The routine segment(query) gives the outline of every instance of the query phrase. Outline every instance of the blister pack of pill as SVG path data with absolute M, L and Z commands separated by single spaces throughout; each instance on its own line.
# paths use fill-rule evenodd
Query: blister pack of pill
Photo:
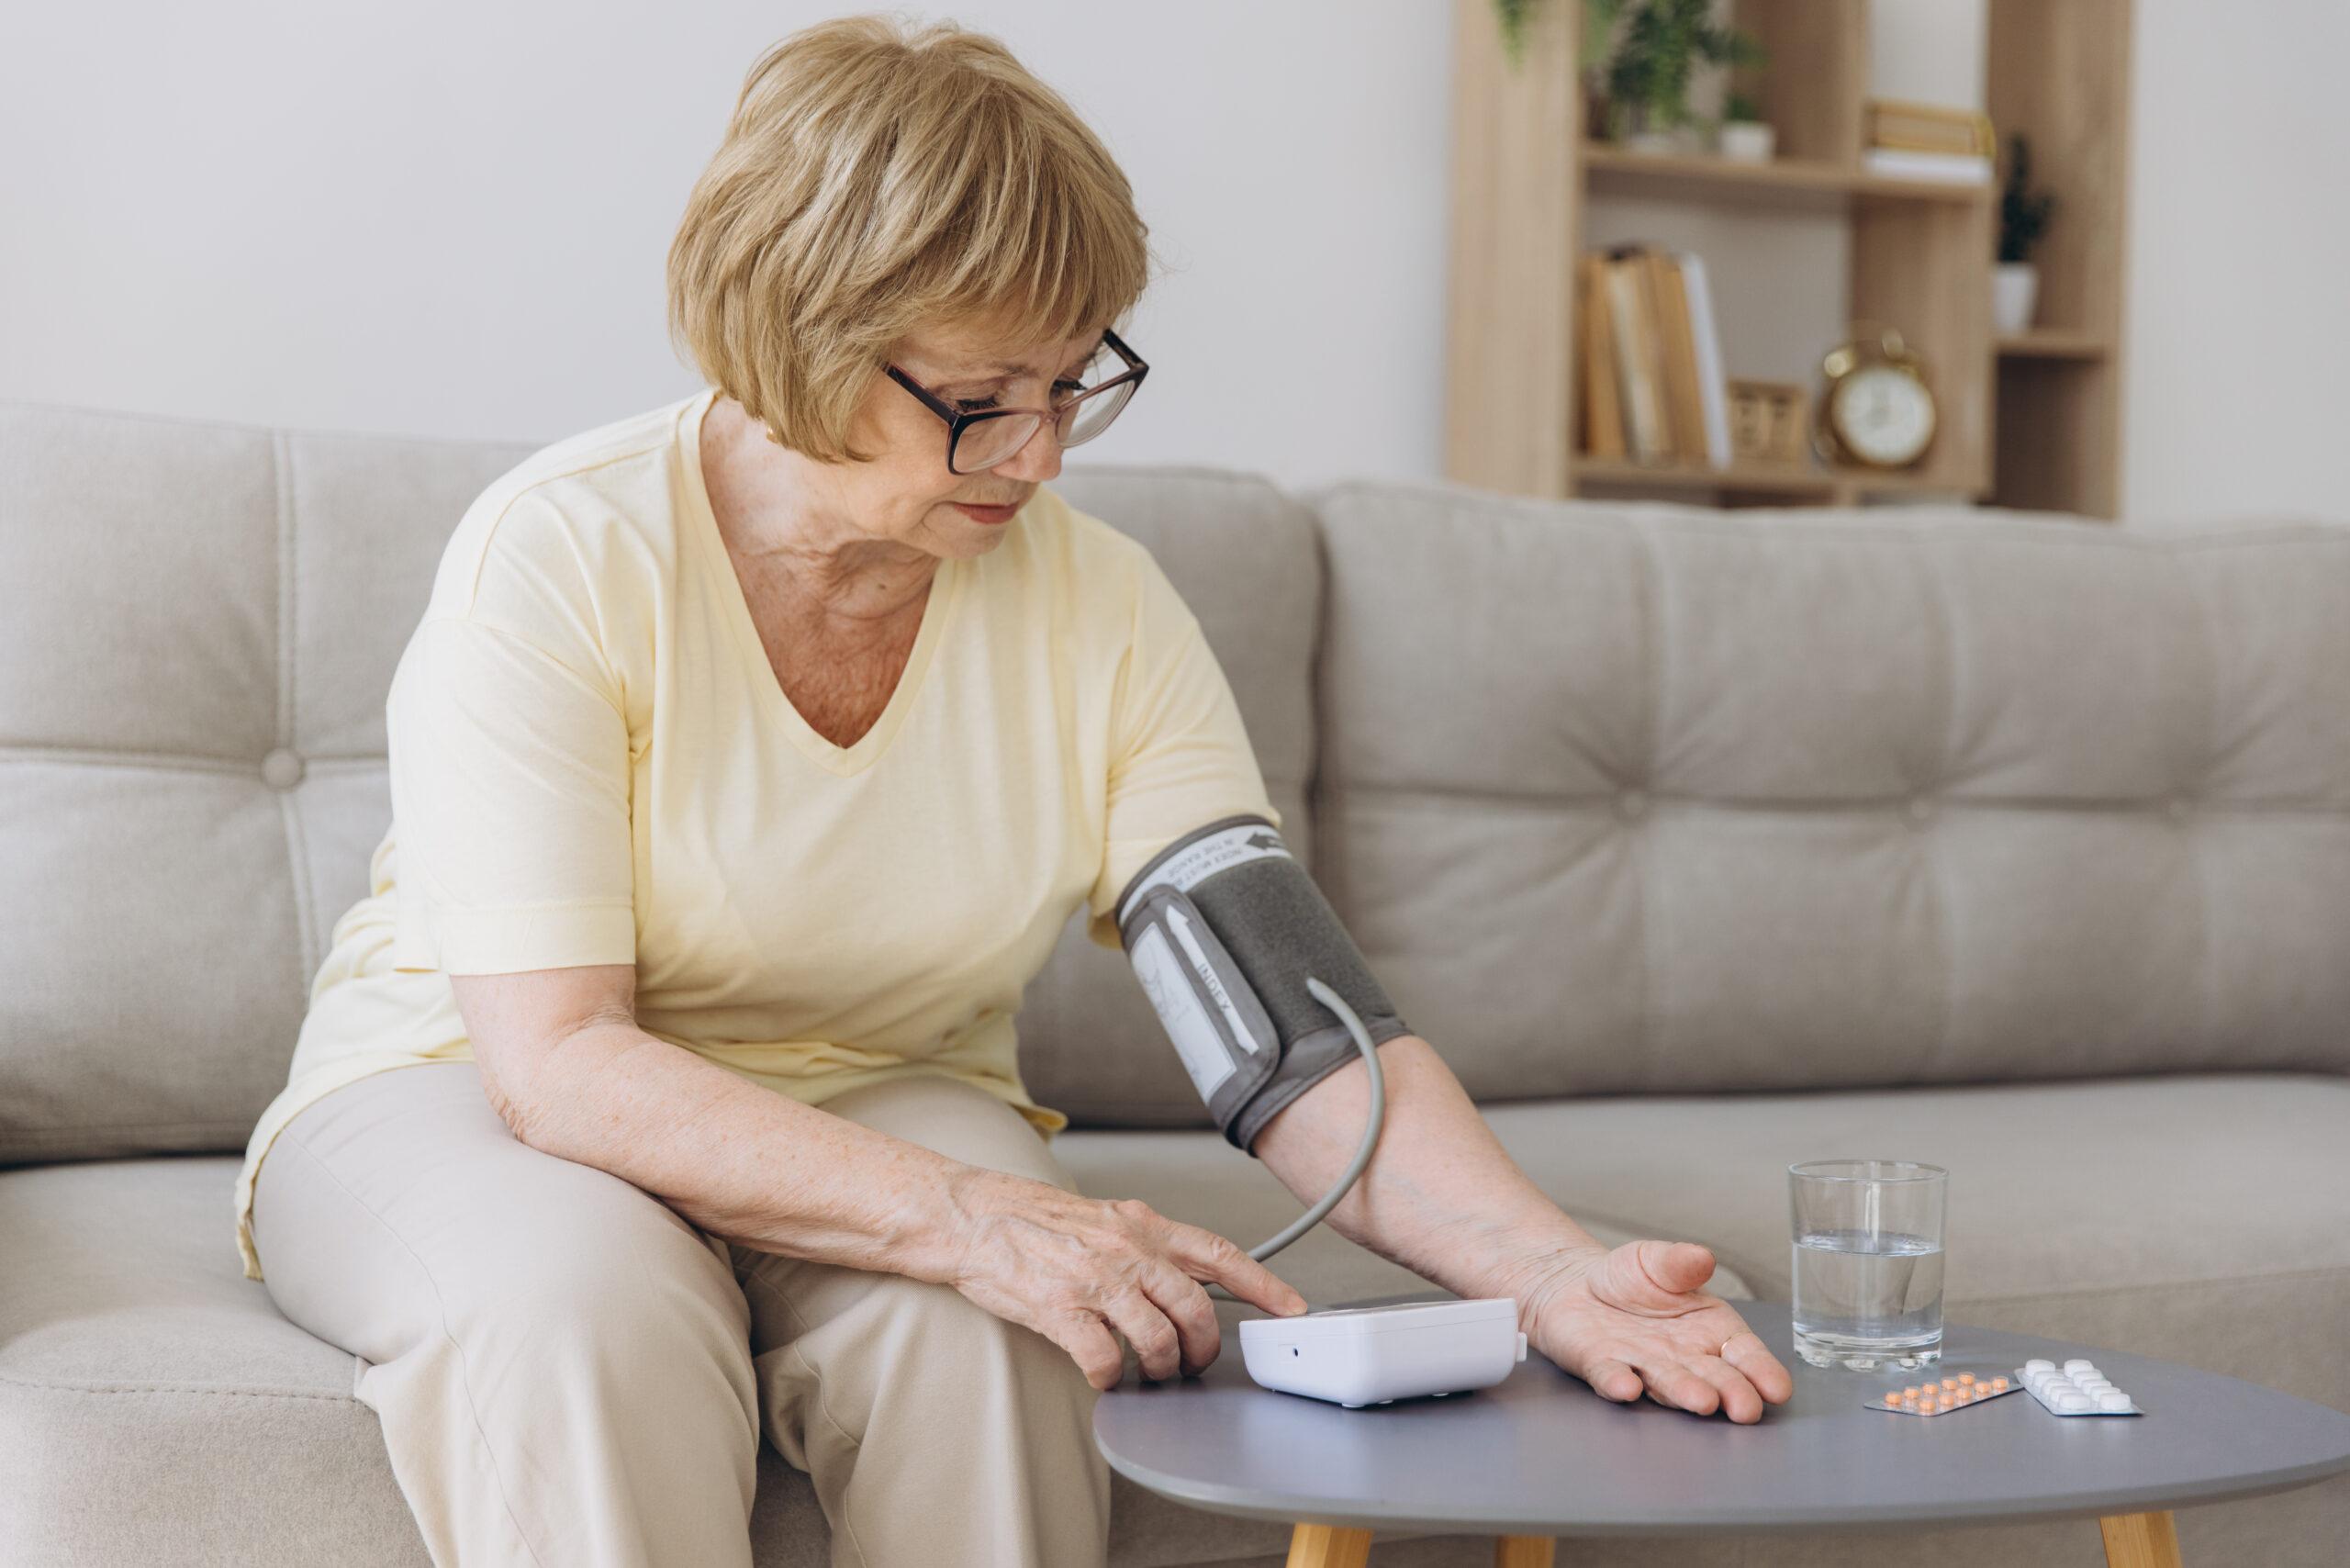
M 1913 1416 L 1937 1416 L 1954 1412 L 2019 1390 L 2021 1385 L 2007 1375 L 1979 1374 L 1972 1370 L 1949 1372 L 1938 1379 L 1891 1390 L 1863 1401 L 1864 1407 Z
M 2127 1393 L 2118 1388 L 2088 1359 L 2077 1358 L 2066 1360 L 2060 1367 L 2048 1359 L 2031 1359 L 2013 1375 L 2049 1413 L 2059 1416 L 2135 1416 L 2144 1414 Z

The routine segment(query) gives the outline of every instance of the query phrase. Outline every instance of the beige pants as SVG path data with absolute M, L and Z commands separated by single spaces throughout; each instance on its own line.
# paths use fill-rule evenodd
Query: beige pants
M 520 1144 L 489 1105 L 471 1062 L 393 1069 L 337 1090 L 301 1113 L 274 1141 L 257 1179 L 252 1226 L 269 1292 L 289 1320 L 361 1359 L 357 1397 L 379 1414 L 394 1473 L 438 1568 L 751 1568 L 748 1529 L 760 1432 L 814 1482 L 837 1565 L 1097 1564 L 1106 1556 L 1108 1480 L 1090 1431 L 1095 1393 L 1058 1345 L 986 1313 L 947 1286 L 756 1252 L 704 1234 L 655 1197 L 610 1174 Z M 917 1078 L 855 1091 L 825 1109 L 971 1163 L 1075 1186 L 1024 1118 L 985 1092 L 941 1078 Z

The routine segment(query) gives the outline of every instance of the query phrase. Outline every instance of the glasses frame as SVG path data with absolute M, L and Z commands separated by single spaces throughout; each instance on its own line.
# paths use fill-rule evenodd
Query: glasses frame
M 994 420 L 1022 415 L 1037 417 L 1039 431 L 1047 420 L 1058 425 L 1062 415 L 1084 401 L 1128 384 L 1137 391 L 1150 366 L 1113 332 L 1105 328 L 1102 342 L 1125 361 L 1126 370 L 1080 391 L 1052 408 L 1006 408 L 974 410 L 959 410 L 892 364 L 888 366 L 888 375 L 948 425 L 948 471 L 958 474 L 984 470 L 961 470 L 955 465 L 961 438 L 971 427 Z M 1107 424 L 1075 442 L 1061 442 L 1063 449 L 1084 444 L 1109 428 Z M 1027 444 L 1024 441 L 989 467 L 996 466 L 1016 455 Z M 1031 431 L 1028 439 L 1033 440 L 1036 431 Z

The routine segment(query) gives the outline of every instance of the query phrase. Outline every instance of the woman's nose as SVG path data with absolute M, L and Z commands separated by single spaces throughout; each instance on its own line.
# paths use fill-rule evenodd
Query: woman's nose
M 1036 482 L 1048 481 L 1058 476 L 1061 468 L 1061 450 L 1056 422 L 1046 419 L 1020 449 L 990 470 L 1010 477 Z

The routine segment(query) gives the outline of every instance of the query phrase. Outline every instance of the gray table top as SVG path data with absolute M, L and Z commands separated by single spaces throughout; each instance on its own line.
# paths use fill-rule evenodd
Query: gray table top
M 1751 1427 L 1668 1409 L 1647 1400 L 1612 1405 L 1536 1353 L 1492 1390 L 1357 1410 L 1259 1388 L 1246 1376 L 1235 1324 L 1255 1309 L 1224 1306 L 1224 1350 L 1203 1377 L 1152 1385 L 1128 1380 L 1096 1404 L 1095 1439 L 1112 1467 L 1152 1491 L 1224 1515 L 1338 1525 L 1446 1527 L 1472 1533 L 1585 1536 L 1849 1529 L 2144 1512 L 2287 1489 L 2350 1469 L 2350 1416 L 2255 1384 L 2123 1352 L 1964 1327 L 1948 1327 L 1940 1375 L 2019 1369 L 2029 1357 L 2088 1356 L 2147 1412 L 2139 1417 L 2055 1417 L 2024 1392 L 1930 1419 L 1869 1410 L 1861 1400 L 1918 1378 L 1815 1369 L 1793 1357 L 1785 1305 L 1739 1302 L 1740 1312 L 1794 1372 L 1795 1395 Z

